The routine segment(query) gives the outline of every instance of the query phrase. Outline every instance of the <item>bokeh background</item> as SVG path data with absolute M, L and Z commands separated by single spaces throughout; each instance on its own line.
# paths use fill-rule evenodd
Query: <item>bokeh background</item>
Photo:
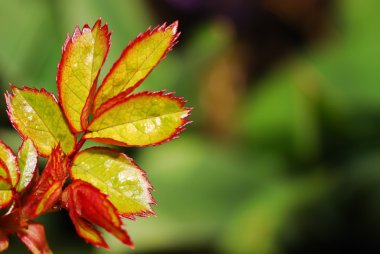
M 127 43 L 149 26 L 179 20 L 181 33 L 180 42 L 143 84 L 141 89 L 174 91 L 189 100 L 188 106 L 194 107 L 190 125 L 180 138 L 158 147 L 125 150 L 146 171 L 155 189 L 154 196 L 158 203 L 155 217 L 127 221 L 127 228 L 137 247 L 133 251 L 106 234 L 114 253 L 224 253 L 229 254 L 380 253 L 380 2 L 376 0 L 184 0 L 67 0 L 63 1 L 45 0 L 0 0 L 0 80 L 2 93 L 8 89 L 8 83 L 45 88 L 56 93 L 55 74 L 66 32 L 72 33 L 75 25 L 92 24 L 101 16 L 113 32 L 111 50 L 102 72 L 104 76 Z M 111 253 L 86 244 L 78 237 L 65 212 L 39 218 L 45 223 L 51 248 L 57 253 Z M 0 138 L 16 150 L 20 143 L 20 137 L 11 127 L 6 115 L 4 98 L 0 97 Z M 11 248 L 4 253 L 28 253 L 16 238 L 11 238 Z

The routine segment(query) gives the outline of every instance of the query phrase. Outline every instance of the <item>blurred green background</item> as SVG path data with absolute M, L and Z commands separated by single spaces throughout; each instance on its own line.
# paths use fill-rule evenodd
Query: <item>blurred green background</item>
M 155 189 L 153 194 L 158 204 L 155 217 L 127 221 L 127 228 L 137 247 L 132 251 L 107 235 L 113 253 L 213 253 L 239 254 L 358 253 L 380 253 L 380 2 L 375 0 L 356 1 L 308 0 L 127 0 L 68 0 L 64 1 L 34 0 L 0 1 L 0 72 L 1 92 L 7 91 L 9 82 L 19 86 L 43 87 L 56 93 L 55 74 L 66 33 L 73 31 L 75 24 L 93 23 L 101 16 L 113 32 L 111 49 L 102 73 L 103 78 L 126 44 L 149 26 L 179 20 L 181 33 L 180 42 L 142 85 L 141 90 L 162 90 L 173 91 L 189 100 L 187 105 L 194 108 L 190 124 L 180 138 L 158 147 L 125 150 L 147 173 Z M 110 253 L 92 247 L 77 237 L 66 212 L 41 217 L 46 226 L 49 243 L 55 253 Z M 4 97 L 0 98 L 0 138 L 16 150 L 20 143 L 20 137 L 11 127 L 6 115 Z M 28 253 L 17 238 L 12 238 L 8 253 Z

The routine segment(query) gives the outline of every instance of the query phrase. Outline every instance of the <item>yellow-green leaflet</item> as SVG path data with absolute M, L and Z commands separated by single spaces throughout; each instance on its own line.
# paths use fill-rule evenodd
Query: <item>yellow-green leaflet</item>
M 11 149 L 6 145 L 0 141 L 0 160 L 2 160 L 7 168 L 10 176 L 11 178 L 11 182 L 12 186 L 16 186 L 19 180 L 19 171 L 18 166 L 16 161 L 16 157 Z
M 1 190 L 0 193 L 0 208 L 3 208 L 9 205 L 13 199 L 13 194 L 11 190 Z
M 36 169 L 37 167 L 37 160 L 38 156 L 37 151 L 33 144 L 33 143 L 30 139 L 26 139 L 23 143 L 18 153 L 18 161 L 20 172 L 20 179 L 16 187 L 16 191 L 20 192 L 26 188 L 32 180 Z
M 123 52 L 110 71 L 99 88 L 94 100 L 94 113 L 99 109 L 101 105 L 119 94 L 128 93 L 141 83 L 149 74 L 175 43 L 178 36 L 177 30 L 178 26 L 177 22 L 174 23 L 168 26 L 164 25 L 158 27 L 151 31 L 150 29 L 144 33 L 140 34 Z
M 7 94 L 7 105 L 9 114 L 13 125 L 24 138 L 31 138 L 39 153 L 44 156 L 49 156 L 52 149 L 60 144 L 64 153 L 69 154 L 73 151 L 75 144 L 75 138 L 69 128 L 64 116 L 53 95 L 42 89 L 41 90 L 26 88 L 21 89 L 14 87 L 12 87 L 13 94 Z
M 77 133 L 82 131 L 87 126 L 87 122 L 90 110 L 91 100 L 95 91 L 97 78 L 106 56 L 110 45 L 110 37 L 107 24 L 102 27 L 100 18 L 91 30 L 86 24 L 82 31 L 77 27 L 72 37 L 67 38 L 64 46 L 61 60 L 58 69 L 57 78 L 59 97 L 65 114 L 73 131 Z
M 184 107 L 184 102 L 179 98 L 173 97 L 172 94 L 154 93 L 143 92 L 132 96 L 115 104 L 113 107 L 96 117 L 88 128 L 90 132 L 85 135 L 85 138 L 109 144 L 125 146 L 140 146 L 155 145 L 169 140 L 174 137 L 183 130 L 183 126 L 188 122 L 184 119 L 188 116 L 190 109 Z
M 1 161 L 0 166 L 0 191 L 3 190 L 10 190 L 11 188 L 12 187 L 10 182 L 11 182 L 9 178 L 9 174 L 7 169 L 5 163 L 2 162 L 4 161 Z
M 149 213 L 153 213 L 151 209 L 150 204 L 154 203 L 150 193 L 151 186 L 145 177 L 145 173 L 128 157 L 124 154 L 116 150 L 107 148 L 95 147 L 80 152 L 74 159 L 70 172 L 73 179 L 79 179 L 89 183 L 96 187 L 103 193 L 107 195 L 109 200 L 118 210 L 119 214 L 126 216 L 141 215 L 145 215 Z
M 0 141 L 0 160 L 4 163 L 7 168 L 7 169 L 1 170 L 5 173 L 5 178 L 7 174 L 8 173 L 11 179 L 11 186 L 15 186 L 18 182 L 19 178 L 19 172 L 17 164 L 16 157 L 10 148 L 6 145 Z M 11 202 L 13 198 L 13 195 L 11 190 L 0 190 L 0 208 L 2 208 L 8 206 Z M 6 170 L 8 170 L 8 172 L 7 173 Z M 2 186 L 5 187 L 7 186 Z

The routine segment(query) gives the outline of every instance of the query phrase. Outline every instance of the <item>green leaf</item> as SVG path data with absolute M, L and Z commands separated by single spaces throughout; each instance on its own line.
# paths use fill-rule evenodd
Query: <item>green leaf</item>
M 9 172 L 6 165 L 5 164 L 1 159 L 0 161 L 0 191 L 6 190 L 10 190 L 12 186 L 10 177 Z
M 154 213 L 149 205 L 155 203 L 150 193 L 151 186 L 145 176 L 145 174 L 133 161 L 133 160 L 117 150 L 108 148 L 94 147 L 80 152 L 74 159 L 70 172 L 73 179 L 79 179 L 91 184 L 108 196 L 108 198 L 117 209 L 122 216 L 145 215 Z
M 63 114 L 54 96 L 43 89 L 39 90 L 35 89 L 27 88 L 20 89 L 12 86 L 12 90 L 13 94 L 7 93 L 6 97 L 8 112 L 10 118 L 13 125 L 24 139 L 29 138 L 32 140 L 37 149 L 39 154 L 46 157 L 50 155 L 52 149 L 60 144 L 64 153 L 69 154 L 73 151 L 75 144 L 75 136 L 72 134 Z
M 91 103 L 95 92 L 97 79 L 101 68 L 108 52 L 110 44 L 110 36 L 107 25 L 101 26 L 101 19 L 99 19 L 91 30 L 87 24 L 84 26 L 82 32 L 77 26 L 71 39 L 68 35 L 63 49 L 62 58 L 58 67 L 57 80 L 59 95 L 63 110 L 69 122 L 71 129 L 77 133 L 83 131 L 87 126 Z
M 20 179 L 17 186 L 16 185 L 16 190 L 19 192 L 23 191 L 30 183 L 32 180 L 34 176 L 37 165 L 38 156 L 36 148 L 35 148 L 33 143 L 30 139 L 26 139 L 23 143 L 19 150 L 18 155 L 18 161 L 20 172 Z
M 93 108 L 93 113 L 99 114 L 98 109 L 105 103 L 116 96 L 124 97 L 136 88 L 143 81 L 166 54 L 176 42 L 179 35 L 177 32 L 178 22 L 175 22 L 169 26 L 163 25 L 152 30 L 148 29 L 145 33 L 140 34 L 133 42 L 128 45 L 107 75 L 95 96 Z
M 0 142 L 0 158 L 4 163 L 8 171 L 11 178 L 11 182 L 12 186 L 16 186 L 19 180 L 19 169 L 17 164 L 16 157 L 12 150 L 6 145 L 1 141 Z
M 113 107 L 105 111 L 94 119 L 88 128 L 90 132 L 85 135 L 85 138 L 108 144 L 124 146 L 140 146 L 157 145 L 163 142 L 168 141 L 177 136 L 188 122 L 185 118 L 189 115 L 190 109 L 183 106 L 185 102 L 171 94 L 163 94 L 163 92 L 149 93 L 151 92 L 143 92 L 121 100 L 115 103 Z
M 1 209 L 10 205 L 13 199 L 13 194 L 11 190 L 1 190 L 0 193 L 0 209 Z

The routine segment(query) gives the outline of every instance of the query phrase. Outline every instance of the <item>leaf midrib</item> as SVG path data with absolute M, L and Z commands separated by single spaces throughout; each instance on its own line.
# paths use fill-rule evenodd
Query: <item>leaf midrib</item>
M 136 74 L 141 68 L 148 60 L 157 49 L 162 45 L 165 40 L 166 39 L 162 39 L 157 45 L 157 46 L 152 49 L 152 50 L 145 58 L 145 59 L 140 63 L 141 64 L 134 69 L 135 70 L 128 80 L 126 81 L 124 87 L 123 85 L 121 90 L 120 88 L 119 90 L 116 94 L 120 93 L 120 91 L 123 91 L 133 86 L 129 85 L 131 81 L 135 76 Z M 104 96 L 101 96 L 104 100 L 100 102 L 99 106 L 96 108 L 99 108 L 102 104 L 106 102 L 115 96 L 115 83 L 113 80 L 111 84 L 113 96 L 109 97 L 108 99 L 104 93 Z M 165 49 L 165 52 L 162 54 L 166 54 L 165 53 L 167 49 Z M 151 71 L 154 69 L 152 68 L 150 71 Z M 160 61 L 161 57 L 160 59 L 157 61 Z
M 113 128 L 120 126 L 126 125 L 129 124 L 133 124 L 150 119 L 160 118 L 166 116 L 175 115 L 181 113 L 185 113 L 188 111 L 186 110 L 182 110 L 184 111 L 179 111 L 166 114 L 158 115 L 160 116 L 148 117 L 144 118 L 136 120 L 137 121 L 132 121 L 119 124 L 117 124 L 109 126 L 95 130 L 92 130 L 95 131 L 100 131 Z M 91 131 L 92 131 L 91 129 L 89 128 Z M 181 118 L 182 120 L 182 117 Z

